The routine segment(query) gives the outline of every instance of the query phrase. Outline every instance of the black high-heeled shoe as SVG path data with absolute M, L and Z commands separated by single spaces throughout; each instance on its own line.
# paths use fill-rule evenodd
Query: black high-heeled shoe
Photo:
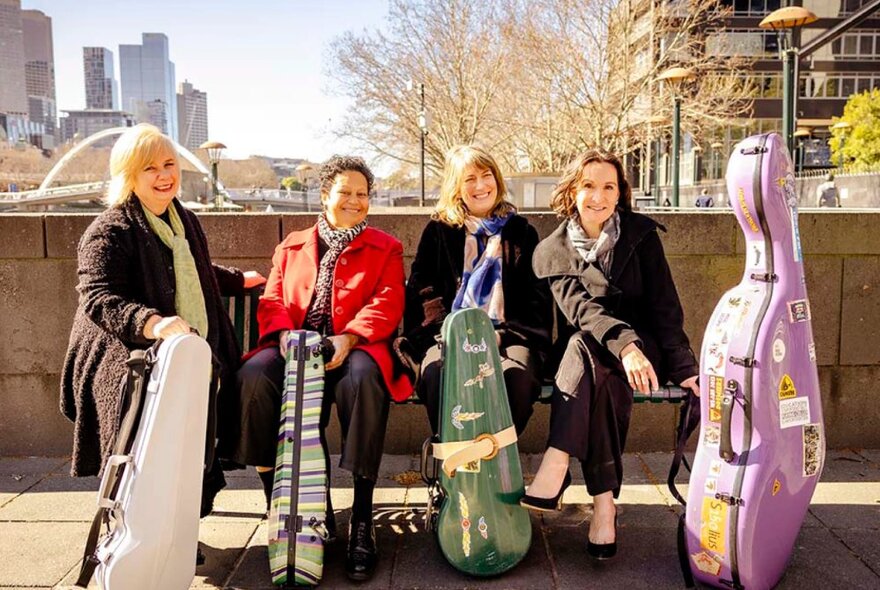
M 616 555 L 617 551 L 618 521 L 617 513 L 615 513 L 614 523 L 615 535 L 615 541 L 610 543 L 598 544 L 591 542 L 588 538 L 587 551 L 588 555 L 592 558 L 600 561 L 612 559 Z
M 561 500 L 564 493 L 571 483 L 571 475 L 567 470 L 560 489 L 554 497 L 548 498 L 539 498 L 525 494 L 520 501 L 520 505 L 529 509 L 548 512 L 561 510 L 562 503 Z

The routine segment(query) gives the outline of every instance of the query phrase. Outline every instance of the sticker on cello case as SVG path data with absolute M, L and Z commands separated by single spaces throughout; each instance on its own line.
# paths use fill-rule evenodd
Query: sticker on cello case
M 808 349 L 809 353 L 809 358 L 811 362 L 816 362 L 817 359 L 816 354 L 815 342 L 811 342 Z
M 817 475 L 824 455 L 824 446 L 822 440 L 822 435 L 821 424 L 816 423 L 803 425 L 803 473 L 804 477 L 809 477 Z
M 459 492 L 459 509 L 461 517 L 462 539 L 462 547 L 465 557 L 469 557 L 471 541 L 470 536 L 470 528 L 471 524 L 469 516 L 469 509 L 467 500 L 463 493 Z
M 704 444 L 709 447 L 719 447 L 720 443 L 720 427 L 716 425 L 707 424 L 705 428 L 703 440 Z
M 727 509 L 728 505 L 724 502 L 713 497 L 704 497 L 702 503 L 700 533 L 700 543 L 703 548 L 721 555 L 725 555 L 725 531 L 727 520 Z
M 787 373 L 783 375 L 778 388 L 778 399 L 783 400 L 796 397 L 797 393 L 795 386 L 790 376 Z
M 720 561 L 717 557 L 710 554 L 705 551 L 699 553 L 695 553 L 690 555 L 692 561 L 697 569 L 702 572 L 714 576 L 718 576 L 720 573 L 722 565 Z
M 781 489 L 781 483 L 778 479 L 774 479 L 773 485 L 772 488 L 772 496 L 774 497 L 778 494 Z
M 452 410 L 450 417 L 453 426 L 458 430 L 463 430 L 464 428 L 462 422 L 473 421 L 483 416 L 485 412 L 461 412 L 461 405 L 456 405 Z
M 796 397 L 792 399 L 784 399 L 779 401 L 779 410 L 780 428 L 784 429 L 798 426 L 802 426 L 810 423 L 810 414 L 809 401 L 807 397 Z
M 709 474 L 710 476 L 719 477 L 721 473 L 722 468 L 722 464 L 721 460 L 717 459 L 710 460 Z
M 709 420 L 713 422 L 721 422 L 721 409 L 723 394 L 723 378 L 718 376 L 709 376 Z
M 789 301 L 787 305 L 790 323 L 806 322 L 810 320 L 811 316 L 809 302 L 807 299 Z
M 488 347 L 484 338 L 481 341 L 480 345 L 474 344 L 470 344 L 469 340 L 466 337 L 461 349 L 466 353 L 471 353 L 476 354 L 487 351 Z
M 714 496 L 717 491 L 718 486 L 717 483 L 718 480 L 715 478 L 707 477 L 704 484 L 704 493 L 707 495 Z
M 765 246 L 764 242 L 753 242 L 750 247 L 749 261 L 752 269 L 764 269 L 765 267 L 764 263 L 765 257 Z
M 464 382 L 464 386 L 469 387 L 478 384 L 481 390 L 483 387 L 483 382 L 484 378 L 492 376 L 495 372 L 490 363 L 480 363 L 478 374 L 474 377 Z
M 486 522 L 485 517 L 481 516 L 478 522 L 478 529 L 482 538 L 488 540 L 488 526 Z
M 743 188 L 738 188 L 738 200 L 746 221 L 753 232 L 758 233 L 759 229 L 748 208 L 745 197 Z
M 781 338 L 777 338 L 773 340 L 772 349 L 772 355 L 773 359 L 776 363 L 780 363 L 784 360 L 786 352 L 786 347 L 784 342 Z

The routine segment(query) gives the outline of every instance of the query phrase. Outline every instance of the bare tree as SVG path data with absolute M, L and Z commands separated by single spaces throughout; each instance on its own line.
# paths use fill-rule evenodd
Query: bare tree
M 748 108 L 751 89 L 742 72 L 747 63 L 743 58 L 715 56 L 706 41 L 723 30 L 726 13 L 717 0 L 391 0 L 388 32 L 348 33 L 336 39 L 331 48 L 333 63 L 330 72 L 340 92 L 354 99 L 355 108 L 339 132 L 364 143 L 382 155 L 411 164 L 418 163 L 418 96 L 407 89 L 407 82 L 423 83 L 431 121 L 426 143 L 428 169 L 439 171 L 446 151 L 458 143 L 481 143 L 511 171 L 555 172 L 584 147 L 601 145 L 625 154 L 644 144 L 655 131 L 645 123 L 671 111 L 671 99 L 655 80 L 658 74 L 672 65 L 686 65 L 696 71 L 699 80 L 688 92 L 684 128 L 697 135 L 707 126 L 728 121 Z
M 492 112 L 501 93 L 510 86 L 508 65 L 510 48 L 499 24 L 505 21 L 502 3 L 495 0 L 470 0 L 416 1 L 392 0 L 389 13 L 389 31 L 359 34 L 345 33 L 332 44 L 333 65 L 329 73 L 343 93 L 354 99 L 354 111 L 344 124 L 341 133 L 361 141 L 383 155 L 406 163 L 417 164 L 420 129 L 418 125 L 419 98 L 416 90 L 408 90 L 408 82 L 424 85 L 430 123 L 426 143 L 426 163 L 430 170 L 437 171 L 441 168 L 446 151 L 456 144 L 478 142 L 493 151 L 500 147 L 511 133 L 507 126 L 498 124 L 498 116 Z

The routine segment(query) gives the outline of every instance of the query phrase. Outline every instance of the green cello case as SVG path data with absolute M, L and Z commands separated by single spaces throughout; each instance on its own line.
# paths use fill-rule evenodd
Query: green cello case
M 524 558 L 530 547 L 532 531 L 529 513 L 518 504 L 524 493 L 522 470 L 493 325 L 486 313 L 478 309 L 466 309 L 452 313 L 445 319 L 441 332 L 442 363 L 439 439 L 426 440 L 422 454 L 422 473 L 429 485 L 429 507 L 425 524 L 435 532 L 442 553 L 453 567 L 472 576 L 494 576 L 513 568 Z M 429 454 L 433 455 L 433 473 L 428 473 Z

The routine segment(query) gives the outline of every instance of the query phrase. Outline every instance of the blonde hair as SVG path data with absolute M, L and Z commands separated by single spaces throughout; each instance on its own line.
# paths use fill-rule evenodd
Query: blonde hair
M 433 217 L 453 227 L 461 227 L 468 214 L 461 192 L 465 170 L 469 166 L 475 166 L 483 170 L 487 169 L 492 172 L 497 186 L 496 195 L 496 201 L 489 215 L 504 215 L 510 212 L 516 212 L 514 205 L 505 200 L 507 194 L 506 187 L 498 166 L 493 157 L 482 148 L 471 145 L 460 145 L 452 148 L 447 152 L 439 198 Z
M 171 153 L 176 161 L 178 156 L 174 143 L 155 126 L 146 123 L 142 123 L 134 126 L 124 132 L 115 143 L 110 156 L 110 173 L 111 177 L 105 200 L 108 206 L 118 207 L 125 203 L 133 193 L 136 175 L 164 149 Z

